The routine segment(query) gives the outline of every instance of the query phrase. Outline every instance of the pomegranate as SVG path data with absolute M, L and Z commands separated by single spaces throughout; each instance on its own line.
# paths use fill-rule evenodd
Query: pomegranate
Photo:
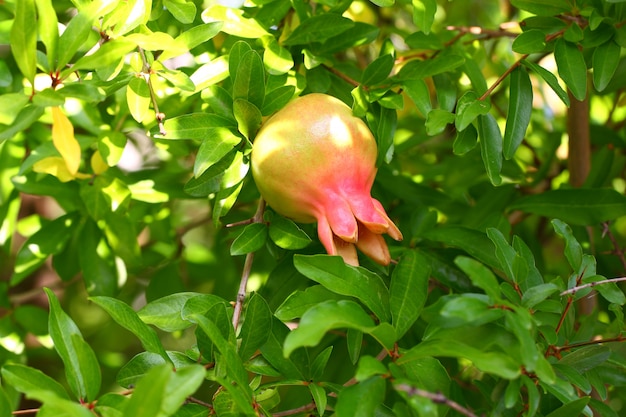
M 323 94 L 313 93 L 294 99 L 266 121 L 256 136 L 251 156 L 252 172 L 261 195 L 276 212 L 297 222 L 306 223 L 316 222 L 319 239 L 329 254 L 342 256 L 345 262 L 351 265 L 359 265 L 355 246 L 379 264 L 386 265 L 390 263 L 390 254 L 382 234 L 386 233 L 396 240 L 402 240 L 402 233 L 390 219 L 379 201 L 371 197 L 370 192 L 377 170 L 375 166 L 377 151 L 375 139 L 364 122 L 353 115 L 351 109 L 337 98 Z

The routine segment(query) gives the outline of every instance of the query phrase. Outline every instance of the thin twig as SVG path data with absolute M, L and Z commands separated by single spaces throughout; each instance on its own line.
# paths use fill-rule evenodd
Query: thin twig
M 281 417 L 293 415 L 312 410 L 316 408 L 316 404 L 314 403 L 310 403 L 308 404 L 294 409 L 288 410 L 287 410 L 275 413 L 272 414 L 273 417 Z
M 452 31 L 457 31 L 464 34 L 481 35 L 485 35 L 489 38 L 495 38 L 508 37 L 515 38 L 520 34 L 503 29 L 498 29 L 496 30 L 483 28 L 478 26 L 448 26 L 445 30 Z
M 247 284 L 251 271 L 254 258 L 254 252 L 250 252 L 246 256 L 242 273 L 240 284 L 234 309 L 232 322 L 233 326 L 236 332 L 240 319 L 244 300 L 245 300 Z M 259 223 L 263 221 L 263 215 L 265 208 L 265 201 L 262 197 L 259 201 L 257 210 L 253 218 L 253 223 Z
M 205 402 L 194 397 L 188 397 L 187 400 L 188 403 L 192 403 L 200 405 L 205 407 L 209 409 L 213 409 L 213 405 L 209 403 Z
M 565 350 L 569 350 L 582 347 L 594 345 L 600 345 L 605 343 L 618 342 L 622 342 L 626 341 L 626 337 L 620 335 L 616 337 L 607 339 L 602 339 L 594 340 L 567 345 L 561 346 L 553 346 L 553 350 L 558 353 Z
M 626 271 L 626 258 L 623 251 L 615 237 L 609 227 L 609 222 L 606 222 L 602 224 L 603 226 L 603 236 L 608 236 L 613 246 L 614 250 L 612 253 L 616 255 L 620 260 L 625 273 Z
M 574 299 L 571 295 L 567 301 L 567 303 L 563 312 L 555 329 L 555 333 L 558 334 L 561 328 L 570 309 Z M 585 268 L 577 278 L 576 282 L 576 286 L 580 285 L 581 282 L 583 277 L 586 270 L 586 266 Z
M 155 112 L 155 117 L 158 123 L 159 128 L 159 132 L 161 136 L 165 136 L 167 132 L 164 127 L 165 114 L 160 112 L 159 109 L 151 78 L 152 71 L 144 51 L 143 48 L 138 48 L 143 62 L 143 76 L 149 88 L 150 95 L 152 104 Z
M 20 415 L 35 414 L 39 412 L 39 408 L 35 408 L 33 409 L 17 410 L 12 412 L 12 415 Z
M 437 404 L 442 404 L 468 417 L 478 417 L 473 412 L 454 401 L 448 398 L 444 395 L 440 393 L 435 393 L 427 391 L 411 386 L 407 384 L 398 384 L 394 386 L 396 390 L 404 392 L 410 396 L 417 396 L 429 399 L 433 402 Z
M 559 294 L 562 296 L 573 294 L 581 290 L 588 288 L 594 287 L 594 286 L 617 282 L 626 281 L 626 277 L 619 277 L 615 278 L 609 279 L 593 282 L 582 285 L 576 286 L 572 288 L 562 292 Z
M 336 69 L 332 67 L 325 64 L 322 64 L 324 68 L 325 68 L 332 73 L 350 84 L 356 87 L 360 86 L 361 84 L 347 75 Z

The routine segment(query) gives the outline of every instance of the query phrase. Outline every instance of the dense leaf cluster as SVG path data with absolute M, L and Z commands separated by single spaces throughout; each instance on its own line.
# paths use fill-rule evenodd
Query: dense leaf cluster
M 471 2 L 426 0 L 255 0 L 226 2 L 191 0 L 7 0 L 0 2 L 0 198 L 0 417 L 31 411 L 39 416 L 151 417 L 332 415 L 345 416 L 618 416 L 626 412 L 626 357 L 623 278 L 626 274 L 626 75 L 626 0 L 480 0 Z M 346 102 L 369 126 L 378 143 L 378 173 L 373 191 L 403 232 L 404 242 L 390 242 L 393 264 L 384 268 L 363 257 L 360 268 L 346 265 L 340 258 L 325 255 L 311 225 L 299 225 L 263 205 L 249 170 L 249 155 L 262 122 L 297 96 L 314 92 L 328 93 Z

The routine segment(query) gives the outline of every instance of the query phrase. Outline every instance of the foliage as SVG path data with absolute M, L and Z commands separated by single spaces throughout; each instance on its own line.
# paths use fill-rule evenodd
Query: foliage
M 425 0 L 323 0 L 317 1 L 257 0 L 227 5 L 201 0 L 6 0 L 0 3 L 0 186 L 1 364 L 0 417 L 30 409 L 39 416 L 284 416 L 288 415 L 387 416 L 623 416 L 626 398 L 626 354 L 622 282 L 625 271 L 626 212 L 625 181 L 626 2 L 621 0 L 479 0 L 470 2 Z M 249 171 L 249 154 L 261 123 L 295 96 L 320 91 L 341 98 L 372 128 L 380 153 L 374 193 L 403 232 L 404 242 L 389 242 L 394 263 L 382 268 L 363 257 L 360 267 L 346 266 L 340 258 L 324 255 L 313 225 L 293 223 L 263 205 Z

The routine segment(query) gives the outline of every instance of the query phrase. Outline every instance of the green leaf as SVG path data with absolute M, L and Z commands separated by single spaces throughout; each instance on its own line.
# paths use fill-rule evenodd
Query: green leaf
M 225 367 L 228 378 L 233 380 L 236 384 L 236 388 L 248 398 L 247 408 L 251 409 L 252 399 L 252 395 L 251 390 L 248 384 L 248 376 L 242 362 L 235 349 L 235 346 L 230 343 L 223 337 L 221 332 L 214 322 L 202 315 L 194 314 L 188 317 L 192 321 L 197 323 L 202 330 L 211 340 L 223 358 L 223 362 L 219 364 Z
M 25 394 L 28 398 L 36 398 L 31 396 L 38 391 L 48 391 L 51 395 L 68 400 L 70 399 L 65 389 L 61 384 L 37 369 L 19 364 L 14 364 L 8 363 L 3 366 L 1 372 L 3 380 L 3 385 L 8 384 L 18 391 Z
M 206 371 L 202 365 L 196 364 L 174 370 L 168 365 L 160 365 L 153 368 L 142 378 L 138 382 L 129 401 L 125 404 L 123 417 L 164 417 L 173 415 L 183 404 L 200 386 L 204 381 Z
M 418 318 L 425 304 L 428 293 L 428 286 L 430 275 L 430 262 L 422 256 L 419 252 L 413 251 L 406 251 L 402 255 L 398 264 L 394 269 L 391 279 L 390 292 L 390 302 L 392 319 L 398 338 L 401 338 L 410 328 Z
M 404 82 L 406 80 L 421 79 L 450 71 L 461 66 L 466 62 L 464 57 L 453 52 L 446 52 L 445 51 L 432 58 L 422 61 L 411 61 L 402 67 L 398 73 L 397 78 Z
M 552 218 L 559 218 L 566 223 L 578 225 L 594 225 L 626 215 L 626 197 L 612 189 L 561 189 L 542 192 L 544 193 L 522 197 L 508 208 Z
M 560 407 L 547 415 L 546 417 L 570 417 L 575 415 L 579 415 L 589 402 L 590 397 L 586 396 L 572 401 Z
M 95 43 L 97 39 L 89 36 L 98 14 L 101 4 L 97 3 L 91 3 L 80 10 L 78 14 L 73 17 L 69 22 L 62 35 L 60 36 L 58 46 L 58 60 L 55 68 L 58 70 L 63 70 L 73 57 L 80 47 L 84 45 L 88 39 L 91 43 L 85 46 L 88 51 L 93 45 L 91 42 Z
M 44 114 L 44 108 L 33 105 L 26 105 L 17 115 L 11 125 L 5 128 L 0 130 L 0 144 L 1 144 L 8 139 L 12 138 L 18 133 L 28 128 Z
M 461 131 L 457 131 L 457 135 L 453 143 L 453 150 L 454 154 L 460 156 L 464 155 L 474 149 L 478 141 L 478 133 L 476 129 L 473 124 Z
M 165 136 L 156 135 L 158 138 L 171 140 L 176 139 L 197 139 L 202 140 L 208 138 L 215 133 L 215 128 L 234 127 L 236 126 L 233 120 L 216 114 L 202 113 L 191 113 L 180 116 L 166 119 L 164 123 L 164 127 L 167 132 Z
M 341 257 L 324 255 L 294 255 L 294 265 L 298 271 L 310 279 L 323 285 L 330 290 L 336 293 L 357 298 L 367 307 L 383 322 L 389 322 L 391 318 L 389 307 L 389 291 L 380 277 L 364 268 L 346 265 Z
M 532 70 L 536 73 L 541 76 L 542 79 L 548 83 L 548 84 L 568 108 L 570 105 L 570 100 L 568 95 L 565 91 L 560 85 L 555 75 L 551 72 L 547 70 L 539 65 L 527 60 L 522 60 L 521 63 Z
M 261 39 L 265 48 L 263 55 L 263 63 L 269 74 L 274 75 L 281 75 L 287 73 L 294 65 L 293 58 L 288 50 L 280 45 L 274 36 L 266 36 Z
M 100 389 L 101 379 L 101 373 L 97 358 L 91 347 L 86 343 L 74 321 L 63 311 L 55 294 L 49 288 L 44 288 L 50 304 L 50 312 L 48 324 L 50 336 L 54 343 L 54 347 L 64 363 L 66 377 L 71 390 L 78 399 L 90 401 L 95 399 Z
M 583 347 L 574 351 L 561 359 L 558 363 L 561 364 L 570 366 L 582 373 L 586 372 L 599 366 L 607 361 L 611 355 L 611 351 L 608 346 L 600 345 L 592 345 Z
M 74 63 L 71 68 L 64 71 L 68 74 L 71 72 L 84 69 L 94 69 L 116 63 L 123 59 L 125 55 L 136 48 L 135 44 L 123 38 L 114 39 L 101 45 L 97 51 L 90 55 L 83 56 Z M 129 85 L 135 80 L 141 80 L 135 77 Z M 144 87 L 136 87 L 140 89 Z
M 525 69 L 518 67 L 510 74 L 509 107 L 503 141 L 503 154 L 506 159 L 511 159 L 524 138 L 530 121 L 531 115 L 533 98 L 532 85 L 528 74 Z
M 284 249 L 293 250 L 301 249 L 309 245 L 312 240 L 298 225 L 289 219 L 279 215 L 275 215 L 271 217 L 269 225 L 269 236 L 276 245 Z
M 409 97 L 415 104 L 418 110 L 425 116 L 429 114 L 432 109 L 432 105 L 430 96 L 430 92 L 427 85 L 425 81 L 421 79 L 416 79 L 414 80 L 407 80 L 403 81 L 402 85 L 406 93 Z
M 565 240 L 565 249 L 564 254 L 575 273 L 579 273 L 583 260 L 583 248 L 573 235 L 573 232 L 569 225 L 558 219 L 553 219 L 551 222 L 556 233 Z
M 609 41 L 597 47 L 594 52 L 592 57 L 593 73 L 593 80 L 595 88 L 600 92 L 604 90 L 612 79 L 618 67 L 620 60 L 620 55 L 621 47 L 611 39 Z
M 308 387 L 319 414 L 321 416 L 323 415 L 326 409 L 327 401 L 327 396 L 326 392 L 323 387 L 314 383 L 310 383 L 312 384 L 308 384 Z
M 105 217 L 105 223 L 104 232 L 108 243 L 113 251 L 127 264 L 131 266 L 136 266 L 141 264 L 141 250 L 137 238 L 137 233 L 135 229 L 135 223 L 124 213 L 118 211 L 109 213 Z
M 505 327 L 513 333 L 519 342 L 519 350 L 521 359 L 526 369 L 532 372 L 536 371 L 536 366 L 540 356 L 543 356 L 543 352 L 540 352 L 535 342 L 534 332 L 531 315 L 528 310 L 516 306 L 513 310 L 506 310 L 503 312 L 505 319 Z
M 184 24 L 188 24 L 193 23 L 196 13 L 196 7 L 194 3 L 190 1 L 184 0 L 163 0 L 163 4 L 172 15 L 180 22 Z
M 51 0 L 35 0 L 37 11 L 38 35 L 45 46 L 48 63 L 55 63 L 58 51 L 57 47 L 59 36 L 58 24 L 59 24 L 56 12 L 54 8 Z
M 317 42 L 321 42 L 327 39 L 340 34 L 346 31 L 354 26 L 354 21 L 333 13 L 326 13 L 310 17 L 303 21 L 300 25 L 296 27 L 287 39 L 283 43 L 283 45 L 299 45 Z
M 523 280 L 518 275 L 518 271 L 516 268 L 519 256 L 514 249 L 508 242 L 500 230 L 493 228 L 487 228 L 487 235 L 492 241 L 496 248 L 495 254 L 499 261 L 502 269 L 508 278 L 514 281 L 513 282 L 518 283 Z
M 474 363 L 475 366 L 482 371 L 496 375 L 506 379 L 513 379 L 519 377 L 520 373 L 520 366 L 510 355 L 497 352 L 484 352 L 468 345 L 458 340 L 446 339 L 435 339 L 424 341 L 409 350 L 400 358 L 395 362 L 400 365 L 419 358 L 435 356 L 466 358 Z
M 272 314 L 266 301 L 257 293 L 253 293 L 249 298 L 246 304 L 240 334 L 239 357 L 244 361 L 250 359 L 259 348 L 265 344 L 268 339 L 271 332 L 272 320 Z
M 184 186 L 184 191 L 190 195 L 196 197 L 205 197 L 213 193 L 217 193 L 221 189 L 222 181 L 225 175 L 225 171 L 232 165 L 237 153 L 236 149 L 233 149 L 217 162 L 212 165 L 203 172 L 199 177 L 190 179 Z
M 425 125 L 426 129 L 426 133 L 430 136 L 434 136 L 439 134 L 443 132 L 448 125 L 454 123 L 456 118 L 454 114 L 446 110 L 435 108 L 428 113 Z
M 502 167 L 502 152 L 503 140 L 500 129 L 495 118 L 490 114 L 478 116 L 478 130 L 479 142 L 481 146 L 481 154 L 489 179 L 493 185 L 500 185 L 502 181 L 500 174 Z
M 343 298 L 339 295 L 332 292 L 321 285 L 314 285 L 303 291 L 297 291 L 292 293 L 276 310 L 274 314 L 276 317 L 283 321 L 289 321 L 300 317 L 310 308 L 322 302 L 334 299 L 338 300 Z
M 250 50 L 241 56 L 241 58 L 236 67 L 236 72 L 233 84 L 233 98 L 235 102 L 239 99 L 246 100 L 260 109 L 262 107 L 265 95 L 265 74 L 262 60 L 258 53 L 254 50 Z
M 360 358 L 355 376 L 356 381 L 364 381 L 376 375 L 384 375 L 388 373 L 387 367 L 377 359 L 371 356 L 367 355 Z
M 378 84 L 387 80 L 393 68 L 395 59 L 392 55 L 384 55 L 379 57 L 368 65 L 365 69 L 360 83 L 368 86 Z
M 205 171 L 218 162 L 231 151 L 237 145 L 241 142 L 242 138 L 233 133 L 231 129 L 224 127 L 216 127 L 208 129 L 208 134 L 202 142 L 198 150 L 194 164 L 194 177 L 200 177 Z
M 134 78 L 129 81 L 126 91 L 126 98 L 128 107 L 132 117 L 138 122 L 140 123 L 147 117 L 150 110 L 150 89 L 145 79 L 141 78 Z
M 37 27 L 35 0 L 23 0 L 15 3 L 15 19 L 11 28 L 10 37 L 11 51 L 18 66 L 24 77 L 33 85 L 36 72 L 37 57 L 36 56 L 37 49 L 36 45 L 37 41 L 37 31 L 33 29 Z
M 541 16 L 551 16 L 560 14 L 571 10 L 571 6 L 569 5 L 567 0 L 554 0 L 547 2 L 544 0 L 511 0 L 511 4 L 515 7 L 532 13 Z
M 11 286 L 17 285 L 43 265 L 50 256 L 60 253 L 64 248 L 72 235 L 71 232 L 76 225 L 77 217 L 75 213 L 69 213 L 54 220 L 46 224 L 34 234 L 27 239 L 17 253 L 15 261 L 14 271 L 10 281 Z
M 513 42 L 512 47 L 513 51 L 520 54 L 526 54 L 537 53 L 541 52 L 545 49 L 546 45 L 546 41 L 545 40 L 546 36 L 544 32 L 540 30 L 536 29 L 532 29 L 525 31 L 518 35 Z
M 483 100 L 479 100 L 478 97 L 474 91 L 469 91 L 459 98 L 457 105 L 455 121 L 455 126 L 458 131 L 464 131 L 479 115 L 486 115 L 492 106 L 487 102 Z
M 266 96 L 264 100 L 263 108 L 261 110 L 263 116 L 268 116 L 283 108 L 294 96 L 295 92 L 295 87 L 291 85 L 286 85 L 277 88 L 269 92 Z
M 190 78 L 196 87 L 196 92 L 202 91 L 207 88 L 212 86 L 229 77 L 228 64 L 228 60 L 227 56 L 221 55 L 198 68 L 194 73 L 190 75 Z
M 457 256 L 454 261 L 456 265 L 468 275 L 474 285 L 484 290 L 486 294 L 490 297 L 493 302 L 496 302 L 501 299 L 499 285 L 497 279 L 493 272 L 482 264 L 471 258 L 463 256 Z
M 332 54 L 343 51 L 347 49 L 371 43 L 376 39 L 380 31 L 377 27 L 363 22 L 354 22 L 354 25 L 348 29 L 340 33 L 325 40 L 321 46 L 317 43 L 313 43 L 311 46 L 312 51 L 317 55 L 322 56 Z M 326 18 L 328 14 L 318 16 Z
M 137 382 L 151 369 L 157 366 L 169 364 L 161 355 L 145 351 L 136 355 L 119 370 L 116 377 L 116 382 L 121 386 L 125 388 L 130 388 L 136 386 Z M 195 364 L 193 360 L 181 353 L 177 352 L 167 352 L 176 369 Z
M 301 380 L 306 379 L 305 374 L 308 374 L 309 359 L 307 354 L 301 354 L 297 350 L 289 359 L 284 355 L 283 346 L 285 339 L 291 330 L 282 322 L 278 319 L 274 318 L 272 324 L 271 331 L 267 342 L 260 349 L 263 356 L 271 366 L 280 372 L 285 378 Z
M 262 114 L 259 108 L 255 105 L 244 99 L 235 99 L 233 103 L 233 109 L 235 118 L 237 121 L 239 131 L 250 141 L 254 138 L 262 123 Z
M 186 47 L 190 50 L 208 41 L 218 34 L 223 25 L 223 22 L 215 22 L 211 23 L 208 23 L 195 26 L 182 32 L 176 39 L 180 44 L 187 46 Z M 164 60 L 171 56 L 168 55 L 168 51 L 164 51 L 159 60 Z
M 89 219 L 86 220 L 78 238 L 80 242 L 78 249 L 78 260 L 87 291 L 91 295 L 112 295 L 118 290 L 118 273 L 116 269 L 115 261 L 114 257 L 107 248 L 103 240 L 103 236 L 95 221 Z
M 502 317 L 502 312 L 492 308 L 489 298 L 481 294 L 464 294 L 460 296 L 453 297 L 446 301 L 440 311 L 440 316 L 445 322 L 447 327 L 472 326 L 476 326 L 495 321 Z
M 342 389 L 338 396 L 335 409 L 337 417 L 349 417 L 374 416 L 377 408 L 384 401 L 386 382 L 382 377 L 374 377 L 369 379 L 347 387 Z
M 528 288 L 524 293 L 522 297 L 522 305 L 527 308 L 531 309 L 533 307 L 546 299 L 555 292 L 558 291 L 558 287 L 554 284 L 550 283 L 542 284 Z
M 262 223 L 254 223 L 245 226 L 239 235 L 236 237 L 231 246 L 230 251 L 231 256 L 236 256 L 246 254 L 257 251 L 265 245 L 268 235 L 267 226 Z
M 143 322 L 132 308 L 125 303 L 112 297 L 96 296 L 89 299 L 102 308 L 120 325 L 134 334 L 141 342 L 143 347 L 148 351 L 161 355 L 166 361 L 171 363 L 171 360 L 163 347 L 155 331 Z
M 427 231 L 424 236 L 427 239 L 443 243 L 450 246 L 460 248 L 481 262 L 493 268 L 500 268 L 500 264 L 495 254 L 495 247 L 490 239 L 483 233 L 476 230 L 463 227 L 449 225 L 451 226 L 440 227 Z
M 371 318 L 357 303 L 347 300 L 329 300 L 316 305 L 309 309 L 302 317 L 298 327 L 290 332 L 287 336 L 284 343 L 284 353 L 286 357 L 289 357 L 293 351 L 300 347 L 309 346 L 315 346 L 320 342 L 322 338 L 329 330 L 341 328 L 353 328 L 369 334 L 375 327 L 375 323 Z
M 210 6 L 202 12 L 201 18 L 205 23 L 224 22 L 221 31 L 238 37 L 252 39 L 257 39 L 269 34 L 256 20 L 244 17 L 244 10 L 240 9 L 232 8 L 216 4 Z
M 145 323 L 153 325 L 165 331 L 172 332 L 185 329 L 191 326 L 191 323 L 182 317 L 181 312 L 189 299 L 200 296 L 200 293 L 188 292 L 182 292 L 167 295 L 157 299 L 148 303 L 137 312 L 138 317 Z M 215 302 L 221 301 L 226 304 L 226 301 L 214 296 L 207 294 L 206 297 L 215 297 Z
M 554 54 L 559 74 L 572 93 L 574 97 L 580 101 L 585 99 L 587 91 L 587 69 L 584 57 L 582 51 L 574 44 L 559 38 L 555 45 Z
M 412 0 L 413 10 L 413 21 L 417 28 L 426 34 L 430 33 L 432 25 L 434 21 L 437 8 L 437 4 L 436 0 Z

